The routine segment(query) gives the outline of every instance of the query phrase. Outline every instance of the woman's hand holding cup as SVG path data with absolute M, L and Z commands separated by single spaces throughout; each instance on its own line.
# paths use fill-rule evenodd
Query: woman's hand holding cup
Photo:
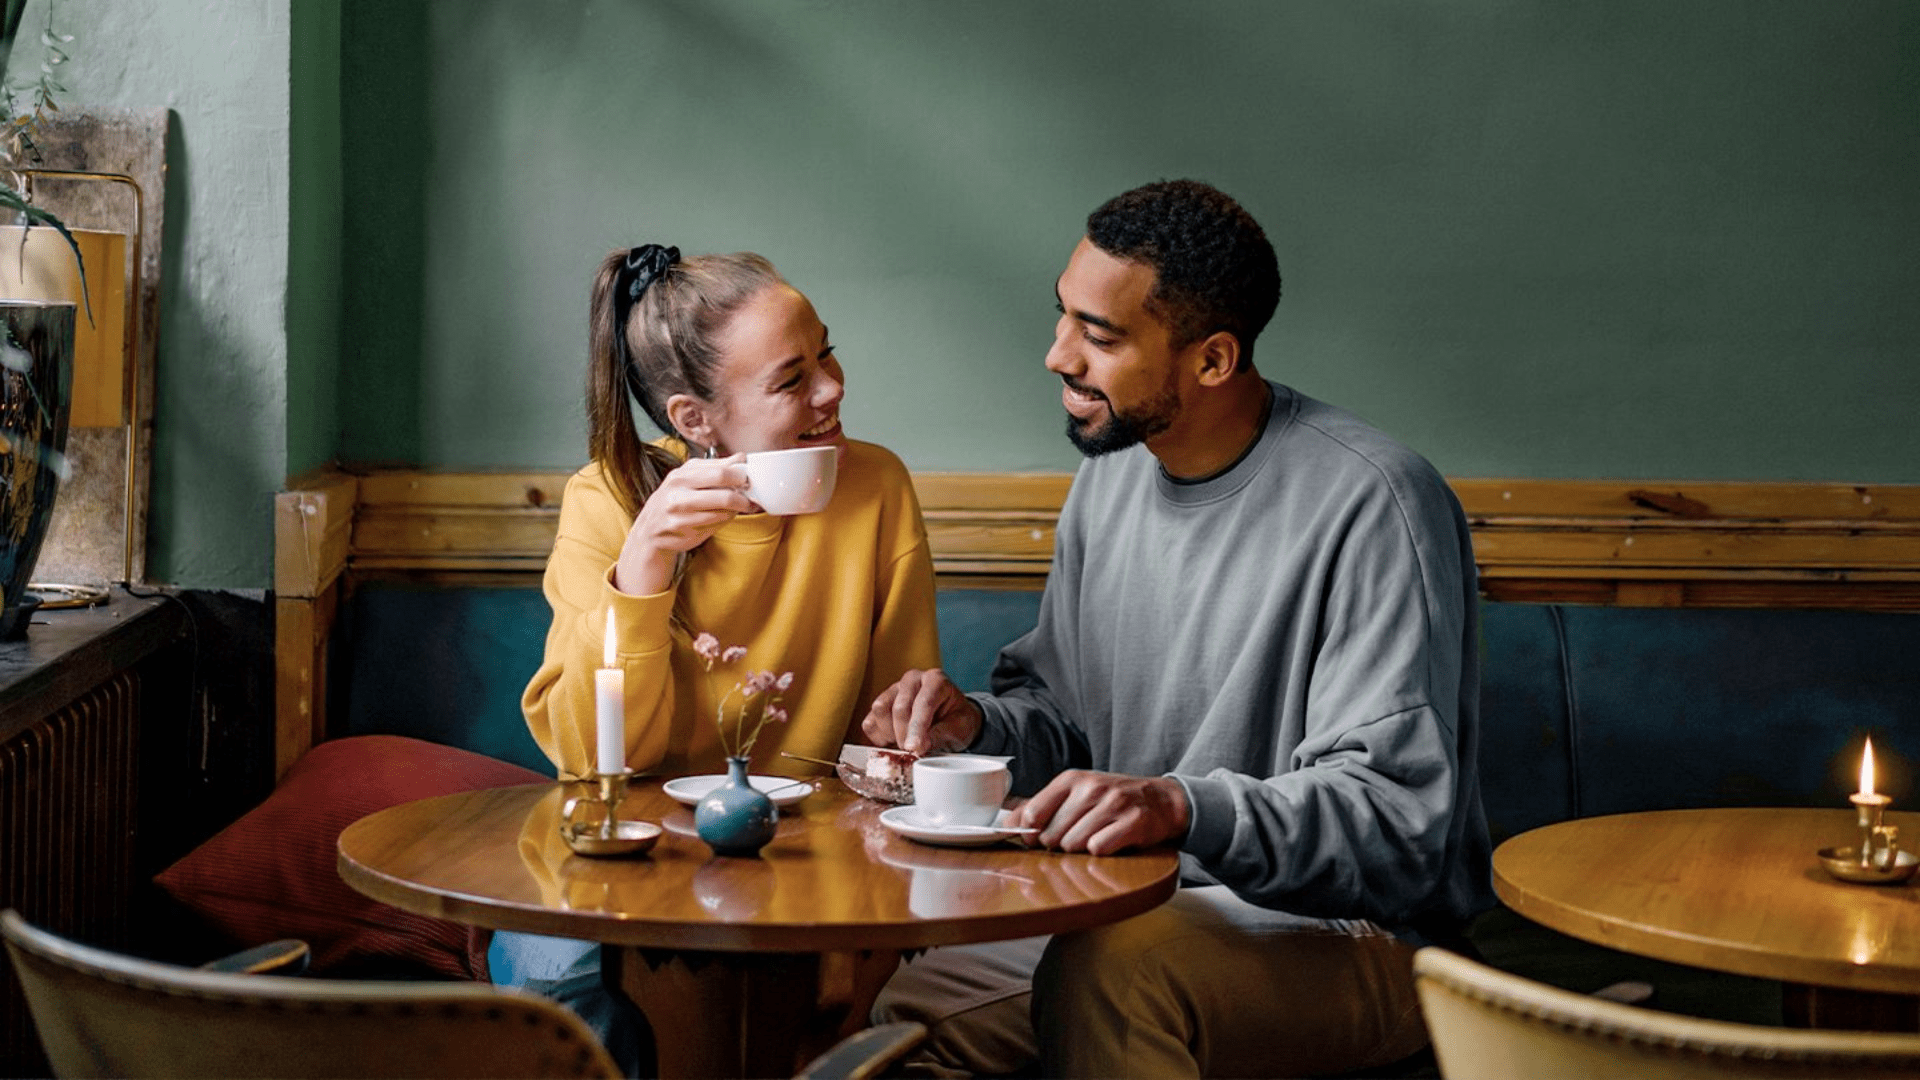
M 642 506 L 629 531 L 615 570 L 614 586 L 620 591 L 634 596 L 663 592 L 671 581 L 674 563 L 679 554 L 695 549 L 734 517 L 756 508 L 745 492 L 748 480 L 744 454 L 737 454 L 721 459 L 692 458 L 669 472 Z

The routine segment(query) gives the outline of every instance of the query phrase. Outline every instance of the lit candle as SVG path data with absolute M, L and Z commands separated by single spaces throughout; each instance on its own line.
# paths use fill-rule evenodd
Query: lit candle
M 1865 744 L 1859 775 L 1859 790 L 1848 798 L 1856 808 L 1861 837 L 1858 853 L 1859 864 L 1863 869 L 1876 864 L 1886 869 L 1892 854 L 1890 838 L 1882 838 L 1883 813 L 1891 798 L 1875 793 L 1875 765 L 1869 737 Z
M 603 667 L 595 671 L 597 768 L 600 774 L 622 773 L 626 770 L 625 754 L 624 669 L 617 665 L 615 612 L 610 607 L 607 613 L 603 652 Z

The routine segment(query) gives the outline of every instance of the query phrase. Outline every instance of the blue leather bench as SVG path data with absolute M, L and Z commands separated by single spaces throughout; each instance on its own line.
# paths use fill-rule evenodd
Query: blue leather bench
M 1901 723 L 1920 715 L 1920 615 L 1858 612 L 1614 608 L 1488 603 L 1482 605 L 1483 797 L 1496 840 L 1557 820 L 1627 811 L 1717 805 L 1846 805 L 1861 734 L 1878 732 L 1887 756 L 1899 760 Z M 394 733 L 451 744 L 548 771 L 519 714 L 518 699 L 541 654 L 550 611 L 536 588 L 467 588 L 370 581 L 358 585 L 336 630 L 333 698 L 347 734 Z M 963 688 L 984 690 L 998 648 L 1033 625 L 1039 593 L 948 588 L 937 597 L 945 666 Z M 1896 765 L 1887 782 L 1906 783 Z
M 335 626 L 329 695 L 342 727 L 333 735 L 400 734 L 461 747 L 550 773 L 553 768 L 529 736 L 519 710 L 520 694 L 538 666 L 551 613 L 541 593 L 535 588 L 460 587 L 374 580 L 358 583 Z M 1033 625 L 1037 617 L 1039 592 L 949 589 L 937 596 L 944 666 L 964 689 L 985 689 L 998 649 Z

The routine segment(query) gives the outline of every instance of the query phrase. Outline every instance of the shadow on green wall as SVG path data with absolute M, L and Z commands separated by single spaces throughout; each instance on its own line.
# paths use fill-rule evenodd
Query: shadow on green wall
M 345 209 L 342 232 L 343 259 L 349 269 L 342 282 L 340 393 L 342 403 L 339 457 L 367 464 L 404 464 L 420 460 L 420 361 L 427 262 L 425 247 L 427 172 L 432 138 L 428 123 L 431 74 L 426 0 L 344 0 L 341 16 L 341 133 Z

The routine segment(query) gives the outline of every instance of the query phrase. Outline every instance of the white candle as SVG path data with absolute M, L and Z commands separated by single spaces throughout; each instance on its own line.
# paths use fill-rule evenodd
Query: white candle
M 616 629 L 613 609 L 609 608 L 604 636 L 603 667 L 595 671 L 597 767 L 601 774 L 621 773 L 626 769 L 625 748 L 624 669 L 617 665 Z

